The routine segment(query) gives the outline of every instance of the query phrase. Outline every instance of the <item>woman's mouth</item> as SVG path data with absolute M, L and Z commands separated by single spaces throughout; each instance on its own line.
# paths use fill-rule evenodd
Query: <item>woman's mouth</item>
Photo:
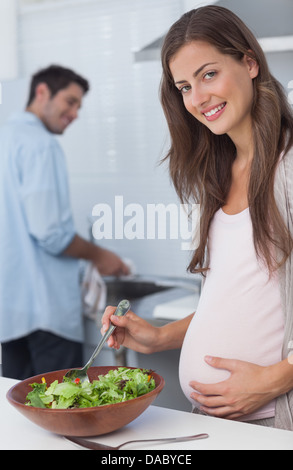
M 208 121 L 212 121 L 216 119 L 224 112 L 226 104 L 226 102 L 224 102 L 219 105 L 213 108 L 208 108 L 210 109 L 202 113 Z

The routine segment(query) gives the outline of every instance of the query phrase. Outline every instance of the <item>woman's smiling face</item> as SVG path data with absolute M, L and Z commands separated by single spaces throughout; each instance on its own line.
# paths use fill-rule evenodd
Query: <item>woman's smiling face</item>
M 238 60 L 230 55 L 224 54 L 207 42 L 194 41 L 181 47 L 170 62 L 169 67 L 176 86 L 181 92 L 186 109 L 199 121 L 209 128 L 215 135 L 228 134 L 232 140 L 237 139 L 238 134 L 243 135 L 246 130 L 251 128 L 251 110 L 253 99 L 253 88 L 252 79 L 258 75 L 258 63 L 245 55 L 242 60 Z

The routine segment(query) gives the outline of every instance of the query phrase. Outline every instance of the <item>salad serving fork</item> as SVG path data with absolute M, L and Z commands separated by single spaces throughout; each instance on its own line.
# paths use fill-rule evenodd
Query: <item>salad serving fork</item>
M 92 355 L 84 367 L 79 369 L 70 369 L 65 375 L 65 377 L 70 379 L 70 380 L 74 381 L 78 379 L 82 382 L 89 381 L 88 374 L 87 376 L 87 371 L 92 364 L 94 360 L 101 350 L 104 344 L 108 339 L 116 328 L 112 323 L 101 339 L 98 345 L 94 351 Z M 118 305 L 113 315 L 119 316 L 123 316 L 129 311 L 130 307 L 130 302 L 127 300 L 122 300 Z

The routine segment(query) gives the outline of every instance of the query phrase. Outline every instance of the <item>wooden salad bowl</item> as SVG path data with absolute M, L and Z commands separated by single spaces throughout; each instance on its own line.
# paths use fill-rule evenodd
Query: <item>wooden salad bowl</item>
M 38 408 L 25 405 L 26 397 L 28 393 L 33 390 L 30 384 L 35 382 L 40 383 L 44 376 L 48 386 L 55 380 L 62 381 L 67 369 L 37 375 L 22 381 L 13 386 L 7 393 L 7 398 L 10 403 L 14 407 L 28 419 L 44 429 L 57 434 L 71 436 L 96 436 L 109 433 L 121 428 L 134 420 L 148 408 L 162 390 L 164 388 L 165 382 L 161 376 L 154 372 L 152 374 L 155 381 L 155 388 L 151 391 L 142 396 L 118 403 L 89 408 L 71 409 L 60 409 Z M 109 370 L 118 368 L 111 366 L 101 366 L 99 367 L 91 367 L 88 372 L 90 381 L 97 380 L 99 375 L 103 375 L 107 374 Z

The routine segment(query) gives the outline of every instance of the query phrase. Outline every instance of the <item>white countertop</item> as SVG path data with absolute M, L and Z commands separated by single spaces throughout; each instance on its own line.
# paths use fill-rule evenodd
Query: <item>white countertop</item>
M 191 295 L 185 296 L 180 298 L 162 303 L 157 304 L 154 309 L 153 314 L 154 318 L 164 319 L 169 320 L 178 320 L 183 318 L 189 315 L 195 311 L 197 307 L 199 300 L 199 292 L 195 292 Z
M 137 449 L 146 450 L 162 450 L 175 452 L 181 450 L 293 450 L 293 432 L 280 430 L 243 423 L 192 414 L 192 413 L 173 410 L 152 405 L 134 421 L 120 430 L 110 434 L 90 439 L 106 444 L 116 445 L 131 439 L 137 439 L 161 437 L 171 437 L 183 435 L 190 435 L 200 433 L 208 433 L 210 437 L 203 440 L 165 444 L 142 444 L 125 447 L 125 451 Z M 81 449 L 66 440 L 61 436 L 56 435 L 44 430 L 28 420 L 9 404 L 6 398 L 6 392 L 18 381 L 0 377 L 0 413 L 1 421 L 0 450 L 78 450 Z

